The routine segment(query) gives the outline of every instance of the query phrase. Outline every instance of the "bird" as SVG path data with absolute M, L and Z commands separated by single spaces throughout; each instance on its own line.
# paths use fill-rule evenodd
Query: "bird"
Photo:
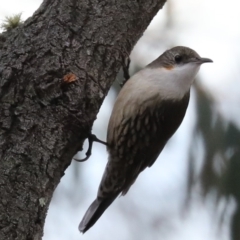
M 107 164 L 102 178 L 99 187 L 96 198 L 88 209 L 79 225 L 79 231 L 84 233 L 95 224 L 104 212 L 120 194 L 125 195 L 128 191 L 139 175 L 146 168 L 152 166 L 168 141 L 176 131 L 182 122 L 188 106 L 190 95 L 190 88 L 202 64 L 213 62 L 210 58 L 201 58 L 198 53 L 190 48 L 182 46 L 177 46 L 166 51 L 156 59 L 131 77 L 124 85 L 116 99 L 109 121 L 107 133 L 107 150 L 109 155 Z

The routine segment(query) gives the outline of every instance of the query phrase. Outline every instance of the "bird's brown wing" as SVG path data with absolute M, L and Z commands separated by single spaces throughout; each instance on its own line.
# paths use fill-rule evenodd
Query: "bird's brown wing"
M 111 192 L 121 192 L 124 196 L 136 179 L 140 172 L 144 170 L 147 166 L 151 166 L 157 158 L 168 140 L 178 128 L 182 121 L 186 111 L 189 99 L 189 93 L 180 101 L 175 101 L 166 100 L 154 105 L 148 101 L 156 101 L 152 99 L 142 103 L 137 112 L 130 114 L 131 110 L 125 109 L 119 114 L 122 118 L 119 121 L 119 115 L 116 122 L 114 119 L 110 119 L 109 127 L 112 133 L 108 133 L 109 155 L 109 160 L 100 186 L 99 193 L 101 195 L 107 195 Z M 130 103 L 124 108 L 131 108 L 135 107 Z

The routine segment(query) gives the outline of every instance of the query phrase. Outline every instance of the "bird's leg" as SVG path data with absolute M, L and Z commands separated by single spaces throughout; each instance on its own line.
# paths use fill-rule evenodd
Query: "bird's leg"
M 97 138 L 96 135 L 92 134 L 90 134 L 90 137 L 94 143 L 94 141 L 97 142 L 98 142 L 107 146 L 107 142 L 105 142 Z
M 88 137 L 89 146 L 87 151 L 86 153 L 86 157 L 82 159 L 72 158 L 76 161 L 79 162 L 83 162 L 87 160 L 89 160 L 87 159 L 91 156 L 92 152 L 92 146 L 94 141 L 97 142 L 98 142 L 107 146 L 107 143 L 97 138 L 96 135 L 92 134 L 91 132 Z
M 129 73 L 129 69 L 130 63 L 131 61 L 129 57 L 125 58 L 124 57 L 123 64 L 123 68 L 122 66 L 124 79 L 122 83 L 120 83 L 120 87 L 124 87 L 123 86 L 127 81 L 130 77 Z

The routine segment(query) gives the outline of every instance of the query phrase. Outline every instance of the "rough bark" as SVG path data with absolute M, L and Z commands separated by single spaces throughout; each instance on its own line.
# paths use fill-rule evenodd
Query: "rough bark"
M 163 6 L 166 0 L 124 0 L 118 1 L 108 0 L 45 0 L 41 6 L 32 17 L 27 20 L 24 25 L 1 35 L 0 40 L 0 192 L 1 196 L 0 205 L 0 239 L 41 239 L 43 226 L 50 200 L 55 189 L 75 153 L 81 149 L 83 142 L 90 131 L 102 102 L 122 64 L 124 58 L 128 56 L 134 45 L 159 9 Z

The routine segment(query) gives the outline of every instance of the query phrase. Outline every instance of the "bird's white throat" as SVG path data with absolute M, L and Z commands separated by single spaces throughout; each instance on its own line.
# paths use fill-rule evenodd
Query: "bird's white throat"
M 135 75 L 134 75 L 132 80 L 138 85 L 136 86 L 140 91 L 140 88 L 150 92 L 155 91 L 159 93 L 162 99 L 176 99 L 174 100 L 180 99 L 188 92 L 201 65 L 194 63 L 188 63 L 178 66 L 174 66 L 173 68 L 169 69 L 163 67 L 155 68 L 146 68 L 140 71 Z

